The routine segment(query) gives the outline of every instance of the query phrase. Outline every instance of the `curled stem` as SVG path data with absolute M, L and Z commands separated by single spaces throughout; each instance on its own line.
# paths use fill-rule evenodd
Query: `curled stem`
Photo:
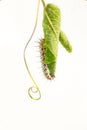
M 41 94 L 39 88 L 36 83 L 33 77 L 34 76 L 32 76 L 27 63 L 26 56 L 26 50 L 33 36 L 37 25 L 38 17 L 39 10 L 40 4 L 40 0 L 38 0 L 38 5 L 37 9 L 36 20 L 34 28 L 32 33 L 24 49 L 23 58 L 24 56 L 24 62 L 27 70 L 30 77 L 33 82 L 34 86 L 33 86 L 28 89 L 28 93 L 30 97 L 34 100 L 39 100 L 41 98 Z M 32 94 L 35 94 L 38 93 L 39 94 L 38 97 L 33 97 L 36 96 Z M 34 90 L 35 88 L 35 92 Z
M 41 98 L 41 94 L 39 88 L 37 86 L 33 86 L 29 88 L 28 91 L 29 96 L 34 100 L 39 100 Z M 34 89 L 35 89 L 35 90 L 34 91 Z

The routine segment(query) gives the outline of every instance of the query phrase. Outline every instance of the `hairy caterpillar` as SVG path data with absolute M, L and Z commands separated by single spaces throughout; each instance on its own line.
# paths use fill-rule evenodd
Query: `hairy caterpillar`
M 55 75 L 57 59 L 58 47 L 58 45 L 59 41 L 68 52 L 72 52 L 72 47 L 69 42 L 64 32 L 62 31 L 61 30 L 61 12 L 60 10 L 56 5 L 52 4 L 48 4 L 46 5 L 44 1 L 45 0 L 42 0 L 43 6 L 44 7 L 43 20 L 42 24 L 43 28 L 44 38 L 40 40 L 40 51 L 42 60 L 43 68 L 44 73 L 47 78 L 47 79 L 51 80 L 54 79 Z M 40 0 L 38 0 L 38 4 L 36 20 L 35 26 L 31 36 L 26 45 L 24 51 L 24 60 L 28 73 L 30 76 L 34 84 L 34 86 L 30 87 L 28 91 L 29 96 L 33 99 L 36 100 L 40 99 L 41 95 L 39 88 L 36 83 L 31 74 L 28 66 L 27 63 L 25 55 L 26 49 L 29 43 L 32 38 L 36 28 L 38 16 L 39 8 L 40 4 Z M 34 96 L 30 93 L 34 93 L 33 94 L 39 93 L 39 96 L 37 97 L 32 97 Z M 35 88 L 35 92 L 34 90 Z
M 42 63 L 43 67 L 42 65 L 43 69 L 43 71 L 45 75 L 47 78 L 47 79 L 51 80 L 54 79 L 55 76 L 50 74 L 47 64 L 44 63 L 44 62 L 46 55 L 46 49 L 44 45 L 45 40 L 43 39 L 41 39 L 40 42 L 40 50 Z

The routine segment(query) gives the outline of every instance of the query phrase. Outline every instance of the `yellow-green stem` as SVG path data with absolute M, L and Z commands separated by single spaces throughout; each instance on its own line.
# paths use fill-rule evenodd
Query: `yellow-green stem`
M 43 5 L 45 8 L 46 5 L 44 0 L 42 0 Z

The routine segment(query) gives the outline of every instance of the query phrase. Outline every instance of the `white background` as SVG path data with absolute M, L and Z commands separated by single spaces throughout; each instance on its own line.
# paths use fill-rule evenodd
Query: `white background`
M 54 3 L 60 7 L 62 14 L 62 28 L 66 34 L 71 43 L 73 47 L 73 51 L 71 54 L 67 53 L 65 49 L 59 43 L 58 58 L 56 74 L 56 79 L 51 82 L 47 81 L 43 75 L 40 60 L 39 54 L 37 46 L 39 45 L 37 41 L 43 37 L 42 28 L 43 7 L 41 3 L 40 10 L 38 24 L 36 31 L 30 45 L 27 50 L 27 58 L 28 64 L 35 79 L 41 91 L 42 97 L 39 101 L 33 101 L 28 95 L 28 88 L 33 85 L 31 80 L 27 73 L 23 59 L 23 51 L 24 47 L 30 36 L 34 26 L 37 6 L 37 0 L 2 0 L 0 3 L 0 130 L 87 130 L 87 1 L 83 0 L 46 0 L 47 3 L 50 2 Z

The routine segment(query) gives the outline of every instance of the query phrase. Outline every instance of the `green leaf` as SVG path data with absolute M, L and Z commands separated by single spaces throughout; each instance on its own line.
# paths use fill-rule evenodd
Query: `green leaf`
M 52 4 L 47 4 L 45 8 L 44 9 L 43 27 L 44 35 L 45 42 L 46 54 L 45 61 L 43 61 L 47 64 L 50 64 L 54 62 L 56 62 L 54 63 L 56 64 L 57 55 L 58 51 L 58 47 L 59 37 L 60 32 L 61 16 L 60 10 L 56 5 Z M 53 69 L 54 71 L 56 66 L 57 65 L 55 65 L 53 66 L 52 64 Z M 52 67 L 48 66 L 50 70 L 50 68 Z
M 61 31 L 59 37 L 59 39 L 64 48 L 69 52 L 72 52 L 72 47 L 68 39 L 67 38 L 67 37 L 63 31 Z

